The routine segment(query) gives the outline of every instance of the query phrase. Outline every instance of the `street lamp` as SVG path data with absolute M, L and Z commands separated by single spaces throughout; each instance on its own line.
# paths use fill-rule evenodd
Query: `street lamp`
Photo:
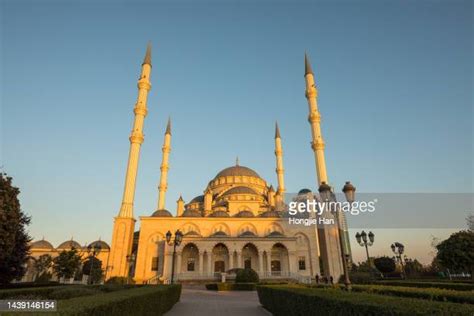
M 166 239 L 167 243 L 169 246 L 173 246 L 172 263 L 171 282 L 172 285 L 174 281 L 174 279 L 175 261 L 176 251 L 176 247 L 180 245 L 182 241 L 183 236 L 182 232 L 178 229 L 175 233 L 175 235 L 174 240 L 170 240 L 172 239 L 172 234 L 169 230 L 166 234 Z
M 396 242 L 391 245 L 391 249 L 394 254 L 395 254 L 395 258 L 400 262 L 402 269 L 402 274 L 405 279 L 406 274 L 405 273 L 405 269 L 403 261 L 402 256 L 404 253 L 404 245 L 398 242 Z
M 89 257 L 90 264 L 89 279 L 91 285 L 93 283 L 92 276 L 93 266 L 95 257 L 99 254 L 102 248 L 101 247 L 99 243 L 95 242 L 94 242 L 87 247 L 87 250 Z
M 355 237 L 356 237 L 358 244 L 363 247 L 365 246 L 367 258 L 367 261 L 370 268 L 371 266 L 370 258 L 369 256 L 368 247 L 373 245 L 375 235 L 370 231 L 368 234 L 364 231 L 360 232 L 362 233 L 357 232 Z M 368 236 L 368 240 L 367 238 Z
M 348 254 L 346 258 L 344 243 L 344 233 L 341 227 L 339 217 L 339 212 L 342 210 L 335 208 L 334 213 L 336 218 L 338 233 L 339 231 L 339 243 L 341 251 L 341 256 L 344 274 L 344 282 L 346 290 L 351 291 L 351 284 L 349 276 L 347 260 Z M 329 202 L 333 195 L 330 186 L 326 182 L 322 182 L 318 189 L 321 199 L 325 202 Z M 349 187 L 350 182 L 346 182 L 346 184 L 343 189 L 344 194 L 345 193 L 347 201 L 350 203 L 354 202 L 355 192 L 355 187 L 351 185 Z

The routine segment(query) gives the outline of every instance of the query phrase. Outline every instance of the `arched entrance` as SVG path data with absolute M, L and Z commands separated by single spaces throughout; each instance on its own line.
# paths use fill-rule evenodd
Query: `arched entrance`
M 276 243 L 272 248 L 271 253 L 271 276 L 287 276 L 289 273 L 289 261 L 288 250 L 284 245 L 280 243 Z
M 224 244 L 220 243 L 215 245 L 212 251 L 212 265 L 214 269 L 214 273 L 218 273 L 225 272 L 229 264 L 229 253 L 228 249 Z
M 185 272 L 194 273 L 198 273 L 199 269 L 199 251 L 196 245 L 192 243 L 189 243 L 183 248 L 182 253 L 181 267 L 181 271 Z
M 260 270 L 259 269 L 258 256 L 258 251 L 255 245 L 251 243 L 247 243 L 242 249 L 242 255 L 243 267 L 246 268 L 250 268 L 256 271 Z

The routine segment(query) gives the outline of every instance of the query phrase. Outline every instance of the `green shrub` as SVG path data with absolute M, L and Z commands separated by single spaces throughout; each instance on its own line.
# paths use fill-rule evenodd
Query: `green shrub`
M 299 286 L 257 286 L 258 295 L 261 304 L 275 316 L 338 315 L 450 315 L 472 315 L 474 312 L 474 306 L 467 304 L 460 304 L 445 302 L 436 302 L 416 299 L 387 296 L 366 293 L 348 292 L 337 289 L 323 288 L 307 288 Z
M 65 288 L 70 286 L 51 286 L 47 287 L 40 287 L 26 288 L 12 289 L 0 290 L 0 299 L 16 298 L 20 298 L 27 297 L 33 299 L 33 298 L 38 299 L 48 299 L 49 295 L 54 291 L 60 288 Z
M 49 281 L 48 283 L 44 284 L 45 283 L 28 282 L 14 283 L 4 284 L 0 285 L 0 290 L 3 289 L 11 289 L 30 288 L 38 287 L 53 286 L 64 286 L 58 282 L 54 281 Z
M 100 294 L 92 296 L 88 296 L 80 297 L 64 300 L 58 302 L 58 310 L 60 315 L 118 315 L 162 315 L 166 312 L 171 309 L 174 304 L 179 301 L 181 290 L 181 285 L 161 285 L 153 286 L 152 285 L 138 287 L 126 290 Z
M 446 282 L 433 282 L 413 281 L 395 280 L 390 281 L 377 281 L 373 284 L 383 285 L 400 286 L 408 287 L 427 288 L 435 288 L 452 290 L 461 291 L 474 291 L 474 283 L 460 283 L 452 282 L 454 283 Z
M 48 284 L 50 281 L 52 277 L 52 274 L 48 272 L 43 272 L 36 278 L 35 283 L 40 284 Z
M 349 274 L 349 276 L 351 283 L 358 284 L 369 284 L 375 282 L 374 273 L 370 272 L 353 272 Z M 344 275 L 341 275 L 341 276 L 338 283 L 344 283 Z
M 118 284 L 122 285 L 129 284 L 135 284 L 135 281 L 131 278 L 124 277 L 120 277 L 116 276 L 109 279 L 104 283 L 107 284 Z
M 210 284 L 206 284 L 206 288 L 207 290 L 220 291 L 255 291 L 256 289 L 256 284 L 254 283 L 212 283 Z
M 395 286 L 373 285 L 353 285 L 353 291 L 360 292 L 364 292 L 385 295 L 389 295 L 401 297 L 407 297 L 438 301 L 446 301 L 458 303 L 467 303 L 474 304 L 474 293 L 463 291 L 458 291 L 433 288 L 421 288 L 407 287 Z
M 80 287 L 72 286 L 74 287 L 70 287 L 57 289 L 48 295 L 48 299 L 59 300 L 69 299 L 71 298 L 84 296 L 93 295 L 100 293 L 101 292 L 96 289 L 84 287 Z
M 252 269 L 241 269 L 243 270 L 238 270 L 236 275 L 235 282 L 238 283 L 258 283 L 259 281 L 259 277 L 257 272 Z

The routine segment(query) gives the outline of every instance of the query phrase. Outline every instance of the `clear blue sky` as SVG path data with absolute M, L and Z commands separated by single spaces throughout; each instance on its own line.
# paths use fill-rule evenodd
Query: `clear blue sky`
M 156 207 L 162 141 L 167 117 L 172 116 L 173 134 L 167 207 L 174 212 L 179 194 L 187 201 L 202 193 L 208 181 L 221 169 L 233 164 L 238 154 L 241 163 L 254 169 L 271 184 L 276 182 L 273 148 L 274 122 L 279 121 L 283 140 L 287 190 L 292 193 L 303 187 L 315 188 L 314 158 L 309 145 L 310 135 L 304 91 L 304 50 L 310 55 L 317 82 L 330 182 L 338 188 L 349 178 L 362 192 L 473 192 L 473 10 L 471 1 L 279 1 L 170 2 L 106 1 L 3 1 L 1 5 L 1 141 L 1 163 L 20 188 L 23 210 L 33 216 L 32 235 L 39 239 L 43 235 L 55 243 L 73 236 L 81 242 L 99 238 L 110 240 L 112 218 L 119 211 L 127 159 L 133 107 L 137 95 L 136 83 L 147 41 L 153 42 L 153 88 L 150 94 L 136 191 L 135 212 L 136 216 L 150 214 Z

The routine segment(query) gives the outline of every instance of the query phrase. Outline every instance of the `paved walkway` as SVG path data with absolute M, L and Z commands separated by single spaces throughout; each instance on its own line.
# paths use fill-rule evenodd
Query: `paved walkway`
M 210 291 L 200 287 L 198 288 L 183 288 L 180 300 L 165 316 L 222 316 L 238 316 L 242 315 L 249 316 L 272 315 L 262 307 L 260 305 L 256 291 L 226 291 L 222 292 Z

